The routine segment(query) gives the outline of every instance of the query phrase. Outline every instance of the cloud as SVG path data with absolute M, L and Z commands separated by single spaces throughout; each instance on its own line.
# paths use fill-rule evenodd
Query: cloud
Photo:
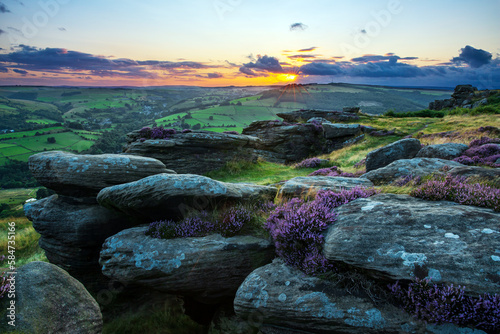
M 7 13 L 11 11 L 9 10 L 8 10 L 4 3 L 0 2 L 0 13 Z
M 363 28 L 360 32 L 363 34 L 367 34 L 367 31 L 364 29 Z
M 223 78 L 223 74 L 219 73 L 215 72 L 217 73 L 208 73 L 208 75 L 207 75 L 209 79 L 212 79 Z
M 0 35 L 7 32 L 4 31 L 4 30 L 0 29 Z
M 292 55 L 287 57 L 290 59 L 301 59 L 312 58 L 316 58 L 319 56 L 315 55 L 307 55 L 300 54 L 296 55 Z
M 300 73 L 306 75 L 317 75 L 321 76 L 330 75 L 328 76 L 335 75 L 344 74 L 344 71 L 341 66 L 333 64 L 325 63 L 310 63 L 300 67 Z
M 0 73 L 7 73 L 8 72 L 8 68 L 4 67 L 0 67 Z
M 17 69 L 13 69 L 14 72 L 17 73 L 24 75 L 27 75 L 28 73 L 28 71 Z
M 294 23 L 290 25 L 290 31 L 303 31 L 307 29 L 308 27 L 308 26 L 302 23 Z
M 364 56 L 351 59 L 351 61 L 356 62 L 366 63 L 369 62 L 376 62 L 385 61 L 396 62 L 399 60 L 414 60 L 419 58 L 417 57 L 406 57 L 402 58 L 392 53 L 389 53 L 385 55 L 364 55 Z
M 62 27 L 60 27 L 57 29 L 64 32 L 65 31 L 67 31 L 66 28 Z
M 478 68 L 485 65 L 489 64 L 492 60 L 492 55 L 491 53 L 481 49 L 477 49 L 471 46 L 467 45 L 466 47 L 461 49 L 461 53 L 458 57 L 454 57 L 451 61 L 458 64 L 464 63 L 468 64 L 471 68 Z
M 254 62 L 247 63 L 240 67 L 239 71 L 247 75 L 252 76 L 262 76 L 266 74 L 261 72 L 280 73 L 284 73 L 285 72 L 278 59 L 276 58 L 265 55 L 263 56 L 258 56 L 258 59 Z M 256 73 L 260 72 L 262 73 Z
M 411 77 L 426 76 L 425 72 L 420 68 L 416 66 L 402 63 L 398 63 L 392 59 L 390 61 L 362 64 L 360 64 L 351 68 L 348 75 L 359 77 L 391 77 L 389 78 L 398 77 Z
M 296 52 L 308 52 L 313 51 L 317 49 L 317 47 L 309 47 L 311 48 L 301 49 Z

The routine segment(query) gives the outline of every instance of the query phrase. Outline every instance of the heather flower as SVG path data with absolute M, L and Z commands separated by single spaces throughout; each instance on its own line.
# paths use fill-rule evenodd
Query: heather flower
M 320 169 L 308 175 L 311 176 L 320 176 L 341 177 L 349 177 L 354 178 L 359 177 L 358 171 L 356 174 L 345 172 L 344 172 L 336 166 L 332 166 L 334 167 Z
M 298 169 L 303 168 L 315 168 L 320 166 L 324 161 L 324 160 L 317 158 L 308 158 L 310 159 L 306 159 L 295 165 L 294 168 Z
M 316 197 L 315 202 L 332 210 L 340 206 L 348 203 L 356 199 L 361 198 L 367 198 L 373 196 L 379 192 L 373 188 L 366 188 L 358 186 L 348 190 L 343 189 L 339 193 L 331 190 L 321 190 L 317 193 Z
M 491 156 L 500 154 L 500 145 L 496 144 L 486 144 L 484 145 L 478 146 L 474 146 L 470 148 L 464 152 L 464 155 L 471 157 L 473 157 L 477 156 L 481 158 L 486 158 Z
M 497 332 L 500 330 L 500 296 L 496 294 L 495 295 L 485 294 L 476 298 L 465 295 L 465 287 L 444 286 L 430 285 L 430 279 L 425 279 L 421 280 L 416 277 L 415 282 L 410 283 L 407 289 L 402 288 L 398 282 L 388 286 L 395 298 L 400 302 L 403 309 L 418 318 L 435 324 L 452 323 L 461 326 L 471 326 Z
M 500 144 L 500 139 L 498 138 L 481 137 L 480 139 L 477 139 L 470 142 L 469 145 L 470 148 L 484 145 L 494 143 Z M 479 132 L 483 132 L 480 130 L 484 128 L 479 128 Z
M 162 127 L 152 127 L 154 128 L 145 127 L 140 130 L 139 133 L 142 136 L 141 140 L 142 142 L 142 138 L 147 139 L 168 139 L 172 136 L 176 134 L 176 130 L 172 129 L 165 129 L 161 126 Z
M 402 187 L 408 185 L 416 185 L 420 184 L 421 180 L 421 177 L 419 176 L 414 176 L 413 174 L 410 174 L 403 176 L 394 181 L 393 184 L 396 186 Z M 443 170 L 449 170 L 449 167 L 444 165 Z
M 193 131 L 189 129 L 183 129 L 182 132 L 182 133 L 186 134 L 184 133 L 190 133 Z
M 236 206 L 238 207 L 233 207 L 224 212 L 221 216 L 219 226 L 218 228 L 222 236 L 227 237 L 233 236 L 237 234 L 241 230 L 245 224 L 249 223 L 253 218 L 253 214 L 245 208 L 241 206 Z
M 236 131 L 225 131 L 222 133 L 227 134 L 238 135 L 240 134 Z

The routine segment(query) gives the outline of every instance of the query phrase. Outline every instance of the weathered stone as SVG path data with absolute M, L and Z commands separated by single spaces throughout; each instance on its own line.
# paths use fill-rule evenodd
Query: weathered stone
M 79 203 L 70 198 L 54 195 L 47 198 L 25 204 L 24 209 L 26 217 L 33 222 L 34 229 L 42 235 L 39 241 L 40 247 L 44 250 L 49 261 L 72 273 L 92 271 L 99 268 L 98 263 L 99 254 L 102 244 L 106 238 L 134 225 L 130 219 L 120 214 L 102 207 L 97 204 Z
M 443 144 L 431 145 L 423 147 L 418 153 L 415 157 L 435 158 L 451 160 L 460 156 L 468 149 L 468 146 L 464 144 L 452 143 Z
M 356 136 L 361 134 L 361 126 L 358 124 L 334 124 L 324 123 L 322 125 L 324 130 L 324 134 L 325 138 L 329 139 L 350 136 Z
M 253 270 L 270 262 L 274 256 L 274 247 L 270 241 L 250 236 L 237 236 L 229 238 L 224 238 L 218 234 L 198 238 L 158 239 L 143 235 L 148 227 L 138 227 L 125 230 L 107 239 L 101 252 L 100 262 L 104 275 L 119 281 L 143 285 L 165 292 L 190 296 L 204 303 L 215 303 L 228 298 L 233 298 L 236 291 L 247 275 Z
M 203 210 L 213 208 L 217 203 L 225 201 L 244 201 L 265 198 L 274 198 L 277 192 L 277 188 L 250 184 L 234 184 L 221 182 L 202 176 L 191 174 L 159 174 L 137 181 L 106 188 L 101 191 L 97 197 L 98 202 L 104 207 L 117 210 L 130 215 L 147 220 L 152 219 L 178 218 L 184 215 L 189 208 L 193 208 L 197 210 Z
M 468 178 L 473 178 L 479 180 L 485 181 L 489 181 L 495 185 L 495 186 L 500 187 L 500 168 L 488 168 L 472 166 L 462 166 L 458 167 L 454 167 L 447 173 L 454 176 L 460 176 Z
M 51 151 L 32 155 L 29 159 L 29 166 L 30 170 L 39 183 L 46 187 L 54 190 L 58 193 L 66 196 L 89 197 L 96 196 L 98 192 L 102 189 L 113 185 L 135 181 L 154 174 L 163 173 L 176 173 L 166 169 L 165 165 L 159 161 L 154 159 L 127 155 L 106 154 L 100 155 L 77 155 L 66 152 L 58 151 Z
M 376 306 L 368 296 L 357 293 L 350 293 L 331 282 L 305 275 L 300 271 L 286 265 L 277 258 L 273 263 L 257 269 L 251 273 L 241 285 L 237 292 L 234 302 L 234 308 L 237 315 L 243 319 L 255 320 L 259 319 L 267 329 L 271 325 L 299 330 L 304 330 L 309 333 L 404 333 L 403 328 L 414 330 L 425 328 L 423 324 L 414 320 L 407 314 L 395 306 L 388 304 Z M 287 333 L 281 330 L 273 333 Z
M 125 150 L 126 154 L 145 156 L 157 159 L 164 163 L 167 168 L 173 169 L 179 173 L 204 174 L 210 171 L 218 169 L 222 167 L 228 162 L 235 159 L 253 161 L 260 155 L 255 151 L 260 139 L 250 136 L 219 133 L 204 131 L 200 131 L 189 133 L 179 133 L 172 136 L 172 138 L 165 140 L 156 139 L 141 141 L 139 130 L 128 134 L 128 139 L 129 143 Z
M 366 158 L 366 168 L 367 172 L 378 169 L 384 167 L 397 160 L 404 159 L 410 159 L 414 158 L 421 149 L 421 145 L 419 139 L 408 138 L 410 139 L 403 139 L 373 151 L 368 154 Z
M 277 113 L 277 116 L 283 119 L 288 122 L 295 123 L 301 121 L 306 121 L 312 118 L 320 117 L 332 122 L 343 121 L 342 122 L 359 120 L 359 116 L 353 113 L 348 112 L 332 111 L 306 110 L 301 110 L 299 111 L 290 112 L 282 113 Z
M 443 159 L 419 158 L 415 158 L 413 159 L 409 159 L 397 160 L 385 167 L 371 171 L 361 176 L 360 178 L 365 178 L 371 180 L 375 185 L 386 184 L 392 182 L 401 177 L 404 177 L 408 175 L 419 176 L 421 177 L 435 173 L 438 174 L 444 174 L 443 167 L 447 166 L 451 168 L 456 167 L 462 167 L 463 165 L 457 162 Z
M 320 176 L 312 176 L 310 177 L 296 177 L 286 182 L 280 189 L 280 195 L 288 197 L 294 197 L 308 195 L 313 196 L 320 190 L 328 190 L 339 191 L 343 189 L 349 190 L 357 186 L 368 187 L 372 187 L 373 183 L 367 179 L 342 177 Z
M 428 277 L 437 283 L 466 286 L 466 292 L 476 295 L 487 293 L 498 293 L 500 286 L 500 253 L 500 213 L 496 213 L 492 210 L 443 201 L 435 202 L 426 201 L 405 195 L 381 194 L 369 198 L 356 200 L 337 208 L 337 221 L 327 230 L 324 247 L 324 254 L 329 260 L 342 262 L 363 270 L 374 278 L 392 280 L 407 280 Z
M 54 333 L 97 334 L 102 333 L 103 321 L 99 306 L 82 284 L 72 277 L 64 270 L 54 265 L 44 262 L 32 262 L 19 268 L 16 275 L 15 288 L 16 295 L 15 302 L 15 327 L 3 323 L 8 319 L 5 314 L 0 321 L 0 331 L 6 333 L 15 328 L 16 332 L 44 334 Z M 0 299 L 0 304 L 8 303 L 8 298 Z M 5 313 L 7 305 L 2 305 L 1 315 Z

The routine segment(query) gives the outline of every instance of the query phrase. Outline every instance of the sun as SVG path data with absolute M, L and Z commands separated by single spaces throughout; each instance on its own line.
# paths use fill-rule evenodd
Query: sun
M 292 82 L 296 80 L 298 76 L 299 75 L 288 73 L 284 73 L 282 74 L 278 74 L 276 77 L 277 80 L 281 82 Z

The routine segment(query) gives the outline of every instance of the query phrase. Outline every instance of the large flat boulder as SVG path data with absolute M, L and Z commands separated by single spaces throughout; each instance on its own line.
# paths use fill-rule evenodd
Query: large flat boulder
M 447 173 L 454 176 L 459 176 L 469 178 L 473 178 L 479 180 L 488 181 L 494 184 L 495 186 L 500 187 L 500 168 L 488 168 L 473 166 L 461 166 L 457 167 L 454 167 Z
M 325 138 L 329 139 L 350 136 L 357 136 L 361 134 L 362 130 L 360 124 L 338 124 L 326 123 L 322 123 Z
M 234 301 L 234 310 L 238 316 L 249 321 L 254 321 L 258 320 L 264 333 L 340 333 L 344 334 L 371 333 L 409 333 L 426 332 L 426 325 L 389 303 L 376 305 L 366 294 L 349 291 L 335 283 L 315 277 L 305 275 L 300 271 L 284 264 L 281 260 L 277 259 L 273 263 L 257 269 L 250 274 L 239 288 Z M 459 328 L 452 326 L 453 329 L 459 333 Z M 434 333 L 447 333 L 441 330 Z M 442 326 L 433 326 L 437 329 Z
M 500 289 L 500 214 L 492 210 L 443 201 L 434 202 L 422 200 L 405 195 L 383 194 L 364 199 L 359 199 L 337 208 L 337 222 L 327 230 L 324 247 L 324 255 L 330 260 L 345 263 L 370 273 L 373 277 L 391 280 L 407 280 L 428 277 L 437 283 L 466 286 L 466 292 L 477 296 L 486 293 L 498 293 Z
M 95 197 L 101 189 L 114 185 L 124 183 L 135 181 L 151 175 L 162 173 L 175 173 L 174 171 L 168 170 L 163 163 L 155 159 L 135 156 L 111 154 L 95 155 L 78 155 L 66 152 L 58 151 L 52 151 L 32 155 L 29 159 L 29 166 L 30 170 L 39 183 L 48 188 L 55 190 L 57 193 L 68 196 L 87 197 Z
M 138 227 L 125 230 L 107 239 L 103 245 L 100 258 L 103 273 L 110 278 L 123 282 L 147 286 L 154 289 L 170 293 L 189 296 L 205 303 L 216 303 L 229 298 L 233 298 L 239 286 L 250 272 L 259 267 L 271 262 L 274 257 L 274 247 L 270 241 L 250 236 L 237 236 L 229 238 L 225 238 L 218 234 L 195 238 L 159 239 L 144 235 L 148 227 Z
M 294 123 L 302 121 L 307 121 L 313 118 L 323 118 L 331 122 L 359 120 L 359 116 L 354 113 L 346 111 L 333 111 L 311 110 L 300 110 L 298 111 L 289 112 L 281 113 L 277 113 L 277 116 L 283 119 L 288 122 Z
M 15 302 L 15 327 L 3 323 L 12 320 L 4 315 L 0 321 L 0 331 L 6 333 L 15 329 L 17 333 L 31 333 L 44 334 L 55 333 L 98 334 L 102 333 L 103 321 L 99 306 L 83 285 L 62 269 L 54 265 L 44 262 L 32 262 L 19 268 L 16 275 L 15 288 L 16 295 Z M 4 314 L 9 298 L 1 298 L 0 303 L 2 310 L 0 314 Z
M 265 198 L 269 199 L 275 197 L 277 189 L 273 187 L 261 186 L 250 184 L 234 184 L 221 182 L 202 176 L 191 174 L 159 174 L 137 181 L 106 188 L 101 191 L 97 197 L 98 202 L 104 207 L 116 210 L 143 219 L 155 219 L 178 218 L 184 215 L 189 208 L 193 208 L 197 210 L 204 210 L 212 208 L 219 202 L 230 201 L 244 201 Z
M 40 247 L 45 250 L 46 255 L 50 262 L 59 266 L 71 272 L 85 272 L 98 269 L 98 259 L 101 246 L 105 239 L 124 229 L 134 226 L 134 222 L 122 214 L 102 207 L 97 204 L 80 203 L 70 198 L 54 195 L 47 198 L 25 204 L 24 209 L 26 217 L 33 222 L 34 229 L 41 234 L 39 241 Z
M 435 158 L 450 160 L 461 156 L 468 148 L 468 146 L 464 144 L 454 143 L 447 143 L 445 144 L 441 144 L 425 146 L 419 151 L 416 157 Z
M 421 145 L 418 139 L 409 138 L 400 140 L 388 145 L 370 152 L 366 158 L 366 168 L 367 172 L 378 169 L 384 167 L 397 160 L 404 159 L 410 159 L 414 158 L 421 149 Z
M 370 180 L 376 185 L 385 184 L 390 183 L 401 177 L 404 177 L 410 175 L 423 177 L 435 173 L 444 175 L 443 167 L 448 166 L 449 168 L 460 167 L 465 166 L 457 162 L 448 160 L 431 158 L 415 158 L 413 159 L 404 159 L 395 161 L 385 167 L 370 171 L 361 176 L 360 178 L 364 178 Z
M 372 187 L 373 183 L 369 179 L 341 177 L 321 176 L 313 176 L 309 177 L 296 177 L 286 182 L 280 189 L 280 195 L 288 197 L 295 197 L 307 195 L 314 196 L 319 190 L 326 190 L 341 191 L 342 189 L 349 190 L 355 187 Z

